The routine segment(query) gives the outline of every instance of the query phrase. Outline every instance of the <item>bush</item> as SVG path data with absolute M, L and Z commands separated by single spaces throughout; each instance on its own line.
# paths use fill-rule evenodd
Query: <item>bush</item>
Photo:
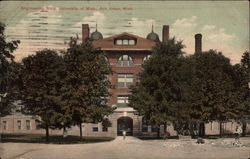
M 196 143 L 199 144 L 204 144 L 205 142 L 203 138 L 198 138 Z

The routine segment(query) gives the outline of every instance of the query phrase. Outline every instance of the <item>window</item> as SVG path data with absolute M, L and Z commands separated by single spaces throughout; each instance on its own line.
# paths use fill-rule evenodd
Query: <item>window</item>
M 134 39 L 116 39 L 115 42 L 116 45 L 135 45 L 136 44 L 136 40 Z
M 148 132 L 148 125 L 144 125 L 143 123 L 142 128 L 142 132 Z
M 41 127 L 41 121 L 37 120 L 35 120 L 36 129 L 39 130 Z
M 3 130 L 7 130 L 7 121 L 3 121 Z
M 123 55 L 119 58 L 118 62 L 118 66 L 133 66 L 134 65 L 133 61 L 131 57 L 127 55 Z
M 127 106 L 128 104 L 128 96 L 118 96 L 117 99 L 117 106 L 122 107 L 123 106 Z
M 150 58 L 151 56 L 152 55 L 148 55 L 143 58 L 143 62 L 144 62 Z
M 123 41 L 123 45 L 128 45 L 129 44 L 129 40 L 125 39 Z
M 118 74 L 118 88 L 129 88 L 133 83 L 133 74 Z
M 123 43 L 124 42 L 120 39 L 119 39 L 117 40 L 116 41 L 116 45 L 122 45 Z
M 22 125 L 21 120 L 18 120 L 17 122 L 17 126 L 18 130 L 21 130 L 21 123 Z
M 135 45 L 135 40 L 129 40 L 129 45 Z
M 102 131 L 104 132 L 108 132 L 108 128 L 106 127 L 102 127 Z
M 151 132 L 157 132 L 158 131 L 158 127 L 155 125 L 151 125 Z
M 101 105 L 107 105 L 108 103 L 109 98 L 106 96 L 102 97 L 101 98 Z
M 92 128 L 93 132 L 98 132 L 98 127 L 94 127 Z
M 142 132 L 148 132 L 148 124 L 147 124 L 145 119 L 144 118 L 143 116 L 142 121 Z
M 31 126 L 30 120 L 26 120 L 26 129 L 29 130 L 30 130 Z

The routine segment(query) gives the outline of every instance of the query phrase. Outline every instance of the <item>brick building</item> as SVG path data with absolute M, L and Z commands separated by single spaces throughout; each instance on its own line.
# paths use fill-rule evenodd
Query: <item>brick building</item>
M 151 54 L 152 47 L 156 46 L 160 41 L 159 35 L 152 30 L 146 37 L 146 38 L 127 33 L 123 33 L 103 38 L 103 36 L 97 29 L 90 34 L 89 24 L 82 24 L 82 41 L 84 44 L 87 40 L 91 40 L 94 47 L 96 48 L 100 48 L 101 52 L 105 54 L 113 72 L 113 74 L 108 77 L 111 82 L 112 88 L 108 91 L 112 94 L 109 98 L 108 105 L 115 108 L 114 113 L 109 116 L 112 126 L 107 128 L 102 127 L 101 123 L 93 124 L 87 123 L 83 124 L 83 134 L 87 136 L 114 136 L 121 135 L 123 130 L 126 130 L 128 135 L 140 136 L 141 135 L 157 135 L 157 128 L 153 125 L 145 125 L 141 116 L 136 115 L 136 111 L 132 108 L 128 106 L 128 97 L 130 93 L 129 87 L 138 81 L 138 73 L 141 71 L 143 62 L 149 58 Z M 1 119 L 1 131 L 4 133 L 44 133 L 44 130 L 39 129 L 39 122 L 36 118 L 19 114 L 12 114 L 14 115 L 7 116 Z M 205 128 L 206 134 L 219 134 L 219 124 L 215 122 L 205 124 Z M 202 53 L 202 34 L 195 34 L 195 53 Z M 228 122 L 222 124 L 223 128 L 222 128 L 225 133 L 234 133 L 237 122 Z M 169 25 L 164 25 L 162 29 L 162 40 L 165 41 L 169 39 Z M 73 127 L 68 130 L 68 134 L 75 135 L 79 135 L 79 127 Z M 172 126 L 168 126 L 167 131 L 172 135 L 177 135 Z M 60 130 L 51 130 L 51 134 L 63 133 Z M 160 130 L 163 134 L 163 125 Z M 248 128 L 247 132 L 250 132 L 248 123 Z

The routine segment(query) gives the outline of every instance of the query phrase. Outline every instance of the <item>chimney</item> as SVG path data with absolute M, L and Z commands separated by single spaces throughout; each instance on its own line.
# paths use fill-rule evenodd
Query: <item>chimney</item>
M 198 33 L 199 34 L 195 34 L 195 53 L 201 53 L 202 51 L 202 34 Z
M 82 43 L 88 42 L 87 41 L 89 38 L 89 25 L 87 24 L 82 24 Z
M 162 41 L 166 41 L 169 40 L 169 25 L 163 25 L 162 36 Z

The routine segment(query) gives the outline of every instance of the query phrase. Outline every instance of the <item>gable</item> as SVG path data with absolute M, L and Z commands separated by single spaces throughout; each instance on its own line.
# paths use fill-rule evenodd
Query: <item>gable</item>
M 102 39 L 94 41 L 92 43 L 95 48 L 99 48 L 102 50 L 141 50 L 145 50 L 149 51 L 152 50 L 152 47 L 156 46 L 157 43 L 155 42 L 139 36 L 127 33 L 121 33 L 123 34 L 119 34 L 115 35 Z

